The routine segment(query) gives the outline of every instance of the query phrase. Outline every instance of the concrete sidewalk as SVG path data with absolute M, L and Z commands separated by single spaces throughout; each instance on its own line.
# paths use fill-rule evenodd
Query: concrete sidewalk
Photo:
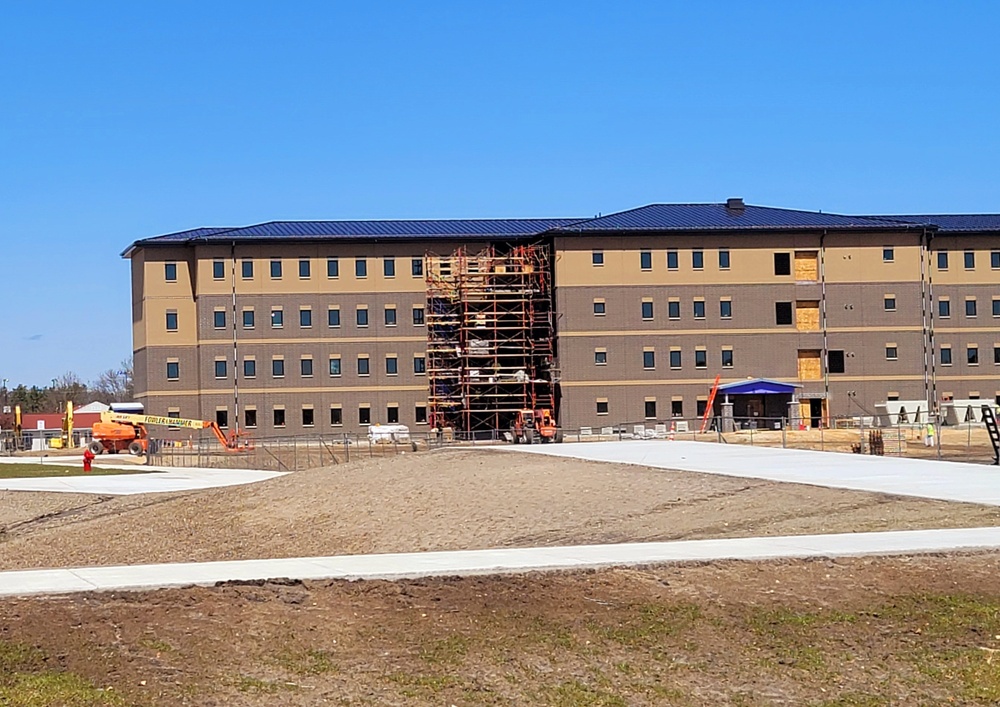
M 0 491 L 28 491 L 78 493 L 109 495 L 125 495 L 195 490 L 252 483 L 284 475 L 279 472 L 229 469 L 165 467 L 127 464 L 100 464 L 97 468 L 112 468 L 132 471 L 136 473 L 110 476 L 86 475 L 80 470 L 79 475 L 51 477 L 0 479 Z M 75 466 L 71 458 L 49 457 L 42 463 L 53 466 Z M 38 464 L 38 458 L 3 458 L 0 463 L 15 465 L 21 463 Z
M 686 441 L 643 440 L 633 441 L 504 446 L 493 448 L 524 453 L 543 454 L 605 462 L 634 464 L 666 469 L 689 471 L 926 498 L 1000 506 L 1000 468 L 986 465 L 888 457 Z
M 138 590 L 195 585 L 209 585 L 228 580 L 263 580 L 284 577 L 305 580 L 342 579 L 392 579 L 452 575 L 480 575 L 717 560 L 762 560 L 766 559 L 933 553 L 946 551 L 1000 549 L 1000 527 L 799 536 L 789 536 L 559 547 L 323 557 L 18 571 L 0 572 L 0 596 L 19 596 L 90 591 Z

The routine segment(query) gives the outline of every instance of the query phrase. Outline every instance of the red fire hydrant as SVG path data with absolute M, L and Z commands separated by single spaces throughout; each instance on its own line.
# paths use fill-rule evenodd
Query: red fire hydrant
M 83 472 L 92 472 L 92 462 L 95 458 L 95 454 L 88 448 L 85 449 L 83 456 Z

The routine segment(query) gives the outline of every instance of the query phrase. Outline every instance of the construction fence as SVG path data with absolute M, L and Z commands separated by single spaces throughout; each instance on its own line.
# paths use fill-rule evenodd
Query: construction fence
M 981 423 L 965 423 L 957 425 L 921 424 L 898 422 L 874 426 L 868 418 L 847 418 L 832 420 L 831 426 L 805 427 L 790 424 L 787 418 L 757 418 L 737 422 L 736 430 L 722 433 L 719 418 L 710 419 L 702 433 L 702 419 L 676 418 L 666 421 L 647 420 L 606 426 L 562 430 L 563 442 L 650 440 L 675 440 L 756 446 L 960 461 L 990 464 L 994 459 L 994 450 L 985 425 Z
M 180 441 L 151 439 L 147 463 L 152 466 L 246 469 L 283 471 L 291 471 L 338 465 L 362 459 L 400 455 L 428 448 L 429 444 L 427 438 L 391 439 L 373 442 L 364 434 L 340 434 L 327 436 L 266 438 L 253 438 L 247 448 L 236 451 L 225 450 L 214 438 Z

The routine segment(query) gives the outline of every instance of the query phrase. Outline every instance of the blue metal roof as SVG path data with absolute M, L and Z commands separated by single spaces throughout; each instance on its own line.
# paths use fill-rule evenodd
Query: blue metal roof
M 801 385 L 782 382 L 764 378 L 756 378 L 748 380 L 738 381 L 718 386 L 718 391 L 730 395 L 741 395 L 748 394 L 752 395 L 773 394 L 793 394 L 796 388 L 802 387 Z
M 1000 231 L 1000 214 L 936 214 L 934 215 L 895 215 L 870 217 L 881 219 L 914 222 L 930 224 L 938 227 L 938 231 L 942 233 L 961 232 L 995 232 Z
M 641 231 L 766 230 L 841 229 L 876 229 L 909 228 L 910 224 L 882 219 L 747 205 L 742 208 L 728 208 L 726 203 L 708 203 L 704 204 L 653 204 L 556 229 L 559 234 L 589 232 Z
M 256 241 L 267 242 L 278 240 L 392 240 L 437 239 L 460 240 L 483 238 L 521 238 L 535 236 L 557 227 L 571 224 L 581 220 L 569 218 L 535 219 L 456 219 L 434 220 L 367 220 L 345 221 L 277 221 L 236 228 L 198 228 L 135 241 L 123 254 L 126 258 L 134 248 L 152 245 L 178 245 L 219 242 L 226 243 L 237 241 L 243 243 Z

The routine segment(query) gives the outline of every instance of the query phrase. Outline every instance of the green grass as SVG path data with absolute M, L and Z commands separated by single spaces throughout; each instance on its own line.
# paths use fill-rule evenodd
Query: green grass
M 47 707 L 54 705 L 69 707 L 102 707 L 124 705 L 124 698 L 116 693 L 96 687 L 88 680 L 74 673 L 52 670 L 46 667 L 45 655 L 37 649 L 23 644 L 0 641 L 0 705 L 7 707 Z
M 59 464 L 23 463 L 2 463 L 0 467 L 0 479 L 17 478 L 34 478 L 71 476 L 116 475 L 146 473 L 151 473 L 138 464 L 134 469 L 115 469 L 96 467 L 90 472 L 84 472 L 81 464 L 73 466 Z

